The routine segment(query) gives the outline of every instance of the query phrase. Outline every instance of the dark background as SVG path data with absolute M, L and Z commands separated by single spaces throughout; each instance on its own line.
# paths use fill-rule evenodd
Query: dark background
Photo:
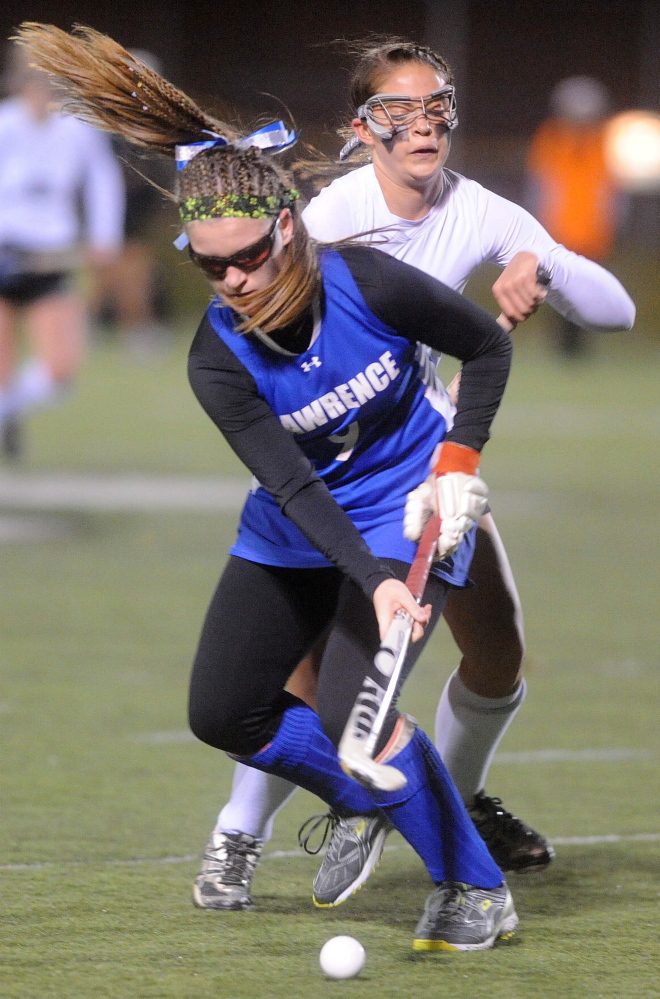
M 147 49 L 162 59 L 164 74 L 210 111 L 247 129 L 275 118 L 293 119 L 304 141 L 334 158 L 342 144 L 334 131 L 353 116 L 347 97 L 352 57 L 337 40 L 366 38 L 370 33 L 394 34 L 429 45 L 449 60 L 456 73 L 460 127 L 453 135 L 449 165 L 502 195 L 528 207 L 525 164 L 530 137 L 548 112 L 548 98 L 557 81 L 569 75 L 588 74 L 599 78 L 610 90 L 613 112 L 639 107 L 660 110 L 660 0 L 553 0 L 533 3 L 528 0 L 338 0 L 319 4 L 302 0 L 223 2 L 207 0 L 124 0 L 10 0 L 0 7 L 0 34 L 6 39 L 24 19 L 53 23 L 67 30 L 78 22 L 108 33 L 126 47 Z M 616 258 L 610 261 L 611 268 L 626 283 L 638 304 L 637 328 L 657 338 L 659 322 L 660 192 L 629 197 L 623 205 Z M 180 229 L 172 204 L 163 201 L 155 210 L 149 239 L 162 264 L 163 285 L 180 310 L 193 309 L 206 290 L 203 281 L 181 266 L 181 257 L 170 245 Z M 310 184 L 299 182 L 305 196 L 314 193 Z M 152 173 L 156 165 L 143 162 L 145 173 Z M 156 177 L 168 189 L 172 182 Z M 479 288 L 469 292 L 479 300 Z
M 347 93 L 350 59 L 332 40 L 361 38 L 371 32 L 396 34 L 432 45 L 449 59 L 458 74 L 460 127 L 451 163 L 512 197 L 520 191 L 526 141 L 546 113 L 549 93 L 557 80 L 569 74 L 593 74 L 609 87 L 615 109 L 660 106 L 660 2 L 656 0 L 621 0 L 531 3 L 527 0 L 408 1 L 344 0 L 319 4 L 297 0 L 220 3 L 208 0 L 118 1 L 103 4 L 87 0 L 11 0 L 0 9 L 0 30 L 5 38 L 23 19 L 41 20 L 66 28 L 79 21 L 109 33 L 125 46 L 145 48 L 162 57 L 165 74 L 211 109 L 237 115 L 247 125 L 260 113 L 279 117 L 287 107 L 307 140 L 332 153 L 338 148 L 332 130 L 349 116 Z

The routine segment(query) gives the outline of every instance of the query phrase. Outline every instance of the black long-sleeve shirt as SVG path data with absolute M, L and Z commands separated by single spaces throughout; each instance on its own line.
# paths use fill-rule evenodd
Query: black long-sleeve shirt
M 241 460 L 279 504 L 282 511 L 327 558 L 358 582 L 369 596 L 391 572 L 373 556 L 348 516 L 342 511 L 290 433 L 284 429 L 266 400 L 260 395 L 254 377 L 223 341 L 205 316 L 195 336 L 189 356 L 189 379 L 198 400 Z M 506 384 L 511 358 L 510 338 L 488 314 L 426 274 L 375 249 L 357 244 L 339 251 L 369 309 L 384 324 L 412 343 L 422 342 L 438 352 L 450 354 L 463 362 L 460 394 L 453 428 L 444 439 L 481 451 Z M 312 327 L 311 315 L 269 336 L 287 350 L 298 353 L 308 348 Z

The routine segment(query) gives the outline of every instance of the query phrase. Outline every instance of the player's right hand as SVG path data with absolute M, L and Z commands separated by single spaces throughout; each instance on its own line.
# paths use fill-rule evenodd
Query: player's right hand
M 495 282 L 492 289 L 494 297 L 503 314 L 513 326 L 524 321 L 535 312 L 547 295 L 547 289 L 538 283 L 538 276 L 539 259 L 535 254 L 528 251 L 521 251 L 514 256 Z
M 405 583 L 393 578 L 382 581 L 376 589 L 373 596 L 373 602 L 378 622 L 381 640 L 385 639 L 397 611 L 401 610 L 412 616 L 413 622 L 412 641 L 416 643 L 423 635 L 424 629 L 429 622 L 431 613 L 431 605 L 419 606 Z

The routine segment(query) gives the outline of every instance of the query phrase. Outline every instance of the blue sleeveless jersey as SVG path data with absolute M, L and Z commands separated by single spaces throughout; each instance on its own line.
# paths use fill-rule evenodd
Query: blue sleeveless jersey
M 412 562 L 417 545 L 404 538 L 402 524 L 407 493 L 428 477 L 433 450 L 451 426 L 452 408 L 424 347 L 416 346 L 380 321 L 368 308 L 345 261 L 331 250 L 320 255 L 325 299 L 319 334 L 306 352 L 293 356 L 280 355 L 254 337 L 235 333 L 233 312 L 214 299 L 207 314 L 213 329 L 252 375 L 262 396 L 297 442 L 342 509 L 347 513 L 375 556 Z M 232 554 L 263 564 L 304 568 L 332 565 L 282 512 L 270 494 L 257 484 L 246 500 Z M 452 558 L 435 565 L 433 572 L 456 586 L 465 586 L 477 529 L 471 531 Z

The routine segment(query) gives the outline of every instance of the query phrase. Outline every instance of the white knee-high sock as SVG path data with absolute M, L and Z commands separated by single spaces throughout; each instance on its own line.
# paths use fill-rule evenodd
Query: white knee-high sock
M 277 813 L 292 796 L 297 789 L 296 785 L 283 778 L 254 769 L 238 763 L 235 769 L 230 800 L 219 813 L 214 832 L 243 832 L 263 841 L 269 840 L 272 834 L 273 822 Z
M 45 406 L 57 401 L 63 393 L 64 387 L 61 383 L 56 382 L 48 368 L 41 362 L 35 359 L 28 359 L 19 370 L 16 376 L 4 395 L 3 406 L 3 412 L 4 418 L 18 416 L 25 411 L 40 406 Z
M 456 671 L 449 679 L 443 691 L 436 714 L 435 737 L 436 745 L 445 764 L 466 804 L 470 804 L 475 794 L 483 789 L 487 773 L 498 745 L 525 697 L 526 685 L 524 680 L 513 694 L 499 698 L 488 698 L 474 693 L 467 688 Z

